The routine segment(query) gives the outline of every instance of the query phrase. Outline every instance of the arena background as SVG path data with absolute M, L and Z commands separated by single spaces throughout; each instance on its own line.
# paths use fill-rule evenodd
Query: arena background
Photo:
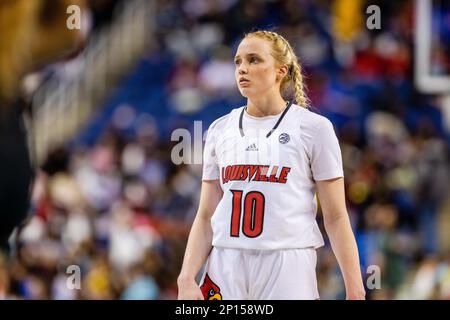
M 381 279 L 379 288 L 366 290 L 368 299 L 450 299 L 450 170 L 449 166 L 450 118 L 450 5 L 449 1 L 315 0 L 167 0 L 145 1 L 88 0 L 81 10 L 83 41 L 77 51 L 50 65 L 34 70 L 22 81 L 23 96 L 30 104 L 28 119 L 33 162 L 39 169 L 36 176 L 28 222 L 14 236 L 16 257 L 9 262 L 5 257 L 0 264 L 0 297 L 7 299 L 177 299 L 176 283 L 190 226 L 196 213 L 201 182 L 201 164 L 174 164 L 171 158 L 172 149 L 178 142 L 171 139 L 174 129 L 185 128 L 194 133 L 194 121 L 201 121 L 202 134 L 213 120 L 244 104 L 234 81 L 233 53 L 243 34 L 256 29 L 267 28 L 280 32 L 292 42 L 304 68 L 312 110 L 329 118 L 333 123 L 341 144 L 345 173 L 347 205 L 360 253 L 363 275 L 366 281 L 379 268 Z M 345 299 L 345 292 L 339 268 L 328 242 L 320 249 L 317 269 L 321 299 Z M 367 25 L 369 5 L 379 6 L 382 28 L 370 30 Z M 69 289 L 67 283 L 69 266 L 79 266 L 81 273 L 80 289 Z M 47 7 L 43 13 L 51 14 L 53 8 Z

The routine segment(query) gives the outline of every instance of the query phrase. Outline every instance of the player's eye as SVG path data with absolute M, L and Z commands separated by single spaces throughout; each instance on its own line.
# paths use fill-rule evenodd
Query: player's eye
M 250 63 L 257 63 L 259 60 L 255 57 L 251 57 L 250 59 Z
M 240 60 L 238 59 L 234 61 L 235 65 L 239 65 L 240 64 Z

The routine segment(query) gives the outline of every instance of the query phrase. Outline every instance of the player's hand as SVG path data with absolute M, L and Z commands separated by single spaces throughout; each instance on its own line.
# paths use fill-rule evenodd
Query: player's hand
M 178 286 L 178 300 L 204 300 L 203 294 L 202 293 L 199 287 L 195 281 L 196 280 L 180 280 L 180 278 L 177 282 Z
M 346 300 L 365 300 L 365 297 L 366 293 L 364 289 L 360 290 L 356 290 L 348 291 L 346 294 Z

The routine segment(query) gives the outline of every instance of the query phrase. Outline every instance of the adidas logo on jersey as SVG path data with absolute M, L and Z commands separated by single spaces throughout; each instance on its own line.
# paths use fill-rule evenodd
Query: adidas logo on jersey
M 256 143 L 254 143 L 252 144 L 246 148 L 246 151 L 258 151 L 258 147 L 257 147 Z

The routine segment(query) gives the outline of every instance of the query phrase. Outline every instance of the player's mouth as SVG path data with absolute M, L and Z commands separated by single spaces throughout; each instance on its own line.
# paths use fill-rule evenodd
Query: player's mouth
M 244 86 L 248 85 L 249 83 L 250 85 L 250 81 L 247 79 L 243 77 L 239 79 L 239 85 Z

